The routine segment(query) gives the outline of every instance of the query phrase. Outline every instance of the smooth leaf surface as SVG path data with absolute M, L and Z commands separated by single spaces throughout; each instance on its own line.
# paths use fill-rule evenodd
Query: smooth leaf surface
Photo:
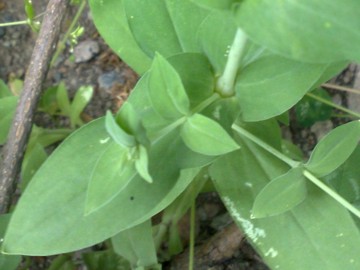
M 360 60 L 360 52 L 357 45 L 360 41 L 360 17 L 357 11 L 360 9 L 360 2 L 352 0 L 336 0 L 332 1 L 320 0 L 316 1 L 310 0 L 297 1 L 293 0 L 276 1 L 268 0 L 255 1 L 251 0 L 245 0 L 237 7 L 236 16 L 238 24 L 248 35 L 253 41 L 287 57 L 302 61 L 327 63 L 342 60 Z
M 279 115 L 287 110 L 302 98 L 305 94 L 324 72 L 326 65 L 316 65 L 303 63 L 294 61 L 275 55 L 271 55 L 261 58 L 245 67 L 240 73 L 237 79 L 236 88 L 236 94 L 239 100 L 243 113 L 244 120 L 249 121 L 255 121 L 264 120 Z
M 193 116 L 189 117 L 183 125 L 181 129 L 181 137 L 184 141 L 187 146 L 192 150 L 199 153 L 212 156 L 224 154 L 235 150 L 239 148 L 239 147 L 236 143 L 224 129 L 215 121 L 200 114 L 194 114 Z
M 358 165 L 360 158 L 360 146 L 358 145 L 355 150 L 351 155 L 348 160 L 347 160 L 339 167 L 335 171 L 328 175 L 324 177 L 324 180 L 332 187 L 343 197 L 348 201 L 353 204 L 358 204 L 360 201 L 360 177 L 359 179 L 360 171 L 360 167 Z
M 210 170 L 215 186 L 233 219 L 242 229 L 268 266 L 272 269 L 302 270 L 307 269 L 322 269 L 327 270 L 342 269 L 357 270 L 360 266 L 360 261 L 358 255 L 360 251 L 360 234 L 350 214 L 338 203 L 316 188 L 311 186 L 306 200 L 291 211 L 280 215 L 261 219 L 250 219 L 251 209 L 257 195 L 272 178 L 283 175 L 289 168 L 267 152 L 248 141 L 239 141 L 242 147 L 240 151 L 236 151 L 228 154 L 215 161 Z M 267 142 L 274 140 L 273 136 L 269 135 Z M 265 137 L 268 130 L 262 129 L 262 133 Z M 276 137 L 279 142 L 280 137 Z
M 113 141 L 103 142 L 106 144 L 106 148 L 102 152 L 97 161 L 92 171 L 89 182 L 86 197 L 85 210 L 85 215 L 88 215 L 102 207 L 108 203 L 127 186 L 136 175 L 136 171 L 134 167 L 133 161 L 129 159 L 128 149 L 122 147 Z
M 17 269 L 17 268 L 21 261 L 21 256 L 0 254 L 0 269 L 13 270 Z M 2 214 L 4 215 L 0 215 L 0 238 L 3 239 L 5 234 L 6 229 L 8 225 L 11 215 L 12 214 Z
M 183 54 L 178 54 L 167 59 L 169 62 L 175 69 L 179 75 L 190 101 L 191 106 L 194 107 L 203 101 L 208 98 L 213 94 L 214 90 L 215 79 L 212 68 L 209 62 L 205 56 L 201 54 L 197 53 L 181 53 Z
M 8 132 L 9 132 L 12 120 L 15 113 L 18 97 L 12 96 L 11 96 L 0 99 L 0 145 L 5 143 L 7 138 Z
M 360 138 L 360 121 L 358 120 L 343 125 L 336 128 L 326 135 L 317 145 L 313 151 L 308 162 L 305 165 L 306 168 L 318 176 L 322 176 L 326 175 L 330 173 L 340 166 L 351 154 L 357 146 Z
M 112 250 L 108 249 L 109 250 L 88 252 L 82 254 L 82 258 L 88 270 L 115 270 L 113 269 L 126 270 L 131 268 L 131 267 L 128 261 L 116 254 Z
M 203 7 L 209 8 L 220 9 L 228 9 L 236 2 L 238 2 L 235 0 L 191 0 L 195 3 Z
M 112 237 L 111 240 L 113 246 L 116 253 L 124 257 L 130 261 L 133 267 L 149 267 L 157 265 L 157 259 L 155 246 L 154 241 L 152 235 L 152 231 L 151 220 L 147 220 L 147 221 L 122 232 Z
M 60 83 L 57 88 L 56 95 L 57 102 L 60 109 L 63 114 L 69 116 L 71 115 L 71 106 L 67 90 L 64 83 Z
M 262 189 L 255 199 L 254 205 L 251 211 L 252 217 L 256 218 L 260 218 L 272 216 L 280 214 L 290 210 L 305 200 L 307 194 L 306 181 L 302 173 L 303 168 L 299 167 L 300 168 L 291 169 L 289 172 L 274 179 Z
M 150 68 L 151 62 L 151 58 L 144 53 L 135 40 L 129 28 L 129 27 L 123 5 L 124 0 L 107 0 L 102 2 L 97 0 L 89 0 L 89 4 L 94 22 L 97 29 L 106 42 L 113 50 L 116 53 L 130 66 L 138 73 L 142 74 Z
M 129 134 L 118 125 L 110 111 L 107 111 L 105 119 L 105 126 L 108 133 L 115 142 L 125 148 L 133 147 L 136 146 L 136 141 L 134 136 Z
M 94 212 L 88 216 L 84 216 L 86 193 L 93 169 L 102 153 L 107 146 L 104 142 L 109 137 L 104 126 L 104 119 L 99 119 L 90 123 L 76 131 L 64 141 L 46 161 L 38 171 L 22 196 L 14 213 L 4 240 L 3 252 L 12 254 L 45 255 L 64 253 L 90 246 L 100 242 L 122 231 L 146 220 L 166 207 L 185 189 L 198 172 L 199 168 L 180 170 L 176 157 L 179 141 L 174 139 L 178 137 L 178 131 L 174 131 L 154 144 L 150 153 L 150 171 L 155 180 L 151 185 L 147 183 L 140 177 L 135 177 L 123 191 L 99 211 Z
M 77 90 L 71 105 L 70 120 L 73 126 L 82 124 L 82 119 L 81 121 L 80 115 L 86 106 L 87 106 L 91 99 L 93 94 L 93 87 L 91 86 L 82 86 Z
M 138 156 L 136 160 L 135 161 L 135 167 L 137 171 L 142 178 L 149 183 L 152 183 L 153 181 L 148 169 L 148 162 L 149 164 L 148 158 L 148 154 L 147 150 L 144 146 L 140 145 L 139 144 L 138 151 Z
M 154 109 L 165 119 L 177 119 L 189 113 L 190 103 L 180 77 L 176 71 L 165 58 L 158 54 L 157 54 L 154 60 L 149 74 L 148 83 L 148 91 L 150 99 Z

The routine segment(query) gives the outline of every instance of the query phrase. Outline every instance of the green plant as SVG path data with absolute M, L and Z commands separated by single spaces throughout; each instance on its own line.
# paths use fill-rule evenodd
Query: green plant
M 174 224 L 193 203 L 194 196 L 201 191 L 204 182 L 211 181 L 234 220 L 244 232 L 267 264 L 273 269 L 360 269 L 360 245 L 358 195 L 350 193 L 351 188 L 359 189 L 359 181 L 355 177 L 354 155 L 358 155 L 358 141 L 360 137 L 360 122 L 357 120 L 336 128 L 320 141 L 307 163 L 284 154 L 278 119 L 286 119 L 286 112 L 305 95 L 342 70 L 350 60 L 360 60 L 358 45 L 360 20 L 357 12 L 360 8 L 360 2 L 353 0 L 313 1 L 227 0 L 176 1 L 172 0 L 111 0 L 105 1 L 89 0 L 96 26 L 107 42 L 142 77 L 126 102 L 114 117 L 111 113 L 82 127 L 65 140 L 39 169 L 21 198 L 11 219 L 2 248 L 5 254 L 49 255 L 73 251 L 95 244 L 110 238 L 115 251 L 129 261 L 133 269 L 160 268 L 156 258 L 156 249 L 164 238 L 168 236 L 172 253 L 181 250 Z M 164 209 L 164 214 L 153 242 L 150 218 Z

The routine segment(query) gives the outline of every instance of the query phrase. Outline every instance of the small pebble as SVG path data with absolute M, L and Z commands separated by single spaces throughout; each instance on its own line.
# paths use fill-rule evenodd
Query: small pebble
M 100 50 L 99 44 L 95 41 L 91 40 L 87 40 L 79 43 L 74 49 L 74 54 L 75 62 L 77 63 L 86 62 L 90 60 L 98 54 Z
M 113 71 L 108 72 L 104 73 L 98 77 L 98 81 L 97 79 L 100 88 L 107 90 L 111 89 L 115 83 L 124 84 L 126 79 L 124 75 L 121 73 L 117 72 L 113 70 Z

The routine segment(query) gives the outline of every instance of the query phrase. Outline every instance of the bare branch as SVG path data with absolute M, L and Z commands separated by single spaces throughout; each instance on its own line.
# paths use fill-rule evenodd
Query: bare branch
M 67 8 L 69 4 L 69 0 L 50 0 L 48 4 L 39 35 L 36 42 L 31 59 L 25 78 L 23 91 L 22 91 L 12 125 L 9 133 L 8 140 L 3 150 L 3 155 L 2 164 L 0 164 L 0 213 L 6 213 L 11 204 L 11 199 L 16 187 L 17 182 L 16 180 L 20 170 L 22 161 L 32 126 L 34 114 L 41 94 L 42 85 L 47 73 L 52 55 L 57 43 L 59 36 L 61 23 Z

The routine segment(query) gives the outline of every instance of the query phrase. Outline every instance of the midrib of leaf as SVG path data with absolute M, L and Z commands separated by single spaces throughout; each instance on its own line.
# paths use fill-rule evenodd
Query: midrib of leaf
M 174 32 L 176 35 L 179 46 L 182 50 L 184 52 L 185 52 L 184 47 L 182 43 L 178 32 L 176 28 L 176 24 L 175 26 L 172 16 L 171 18 L 171 12 L 169 11 L 168 2 L 167 0 L 163 1 L 165 2 L 166 12 L 167 10 L 167 15 L 170 20 L 172 24 L 171 25 L 174 31 Z

